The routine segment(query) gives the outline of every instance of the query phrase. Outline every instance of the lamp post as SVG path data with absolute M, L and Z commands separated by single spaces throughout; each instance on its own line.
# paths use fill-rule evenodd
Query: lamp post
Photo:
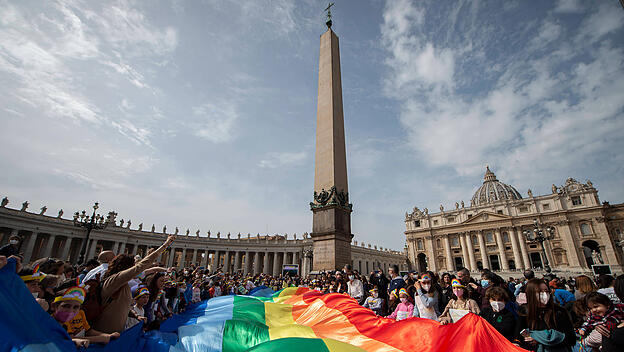
M 544 260 L 544 268 L 547 273 L 550 273 L 551 271 L 545 249 L 544 242 L 552 239 L 555 231 L 554 227 L 551 226 L 543 227 L 543 224 L 540 224 L 537 219 L 534 219 L 534 226 L 533 230 L 524 230 L 523 233 L 529 243 L 540 243 Z
M 95 202 L 93 209 L 93 214 L 89 216 L 84 209 L 81 213 L 77 212 L 74 213 L 73 222 L 75 227 L 81 227 L 86 229 L 86 236 L 81 248 L 78 260 L 79 265 L 84 263 L 86 250 L 87 245 L 89 240 L 90 234 L 92 230 L 99 230 L 103 229 L 107 227 L 110 221 L 110 215 L 106 219 L 102 216 L 100 214 L 96 214 L 96 212 L 99 207 L 99 203 Z

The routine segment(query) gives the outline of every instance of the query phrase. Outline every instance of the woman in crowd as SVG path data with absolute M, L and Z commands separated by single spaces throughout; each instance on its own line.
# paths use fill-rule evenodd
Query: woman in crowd
M 580 300 L 589 293 L 597 291 L 597 288 L 592 279 L 585 275 L 580 275 L 575 278 L 576 291 L 574 293 L 576 300 Z
M 158 249 L 149 254 L 136 265 L 133 256 L 121 254 L 114 259 L 102 279 L 101 286 L 102 284 L 101 294 L 104 305 L 102 312 L 98 318 L 92 324 L 95 329 L 106 333 L 119 332 L 123 331 L 124 326 L 127 319 L 132 301 L 131 291 L 128 282 L 142 272 L 152 266 L 154 262 L 169 246 L 174 241 L 175 236 L 171 235 L 167 239 Z
M 415 301 L 414 316 L 427 319 L 435 320 L 437 321 L 439 314 L 438 307 L 439 293 L 437 289 L 437 283 L 432 272 L 426 272 L 418 276 L 418 280 L 414 285 L 416 289 L 414 300 Z
M 618 352 L 624 350 L 624 324 L 619 324 L 613 331 L 609 331 L 604 327 L 599 326 L 595 328 L 604 336 L 602 340 L 602 352 Z M 613 287 L 614 287 L 614 291 L 618 299 L 622 302 L 624 302 L 624 275 L 619 275 L 615 280 Z
M 576 339 L 572 324 L 566 311 L 562 308 L 555 304 L 549 288 L 545 281 L 538 279 L 532 279 L 527 282 L 525 293 L 526 293 L 527 304 L 522 306 L 516 328 L 516 338 L 519 342 L 520 347 L 524 348 L 531 351 L 571 351 L 571 347 L 575 345 Z
M 453 293 L 451 283 L 455 276 L 449 273 L 443 273 L 441 279 L 440 288 L 441 286 L 439 301 L 438 311 L 444 311 L 448 303 L 452 298 Z
M 502 335 L 509 340 L 513 341 L 515 331 L 516 319 L 511 311 L 506 308 L 506 306 L 510 299 L 507 291 L 500 287 L 492 287 L 486 290 L 485 296 L 489 303 L 488 307 L 483 308 L 479 315 L 489 323 Z
M 439 318 L 439 321 L 444 325 L 453 322 L 452 314 L 457 313 L 458 317 L 469 313 L 480 314 L 480 308 L 476 301 L 470 298 L 469 297 L 468 289 L 457 279 L 453 279 L 451 285 L 453 290 L 453 294 L 452 298 Z

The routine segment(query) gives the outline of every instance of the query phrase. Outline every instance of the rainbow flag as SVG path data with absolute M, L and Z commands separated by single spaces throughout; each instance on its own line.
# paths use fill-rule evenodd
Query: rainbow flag
M 344 352 L 359 351 L 460 351 L 465 352 L 524 351 L 509 342 L 484 320 L 473 314 L 467 315 L 458 322 L 444 326 L 430 320 L 414 318 L 398 322 L 378 317 L 368 309 L 360 306 L 356 301 L 343 294 L 322 294 L 306 288 L 285 288 L 267 297 L 239 296 L 218 297 L 196 305 L 185 312 L 163 323 L 161 332 L 177 332 L 178 340 L 171 350 L 179 351 L 220 351 L 227 352 L 258 351 L 295 351 L 299 352 L 316 351 Z
M 141 324 L 123 332 L 120 337 L 105 345 L 91 344 L 87 351 L 117 352 L 122 351 L 145 352 L 176 352 L 189 351 L 234 352 L 244 351 L 257 352 L 281 351 L 310 352 L 401 351 L 447 351 L 478 352 L 523 351 L 509 342 L 484 320 L 470 313 L 456 323 L 443 326 L 431 320 L 412 318 L 398 322 L 378 317 L 369 309 L 359 306 L 356 301 L 343 294 L 323 294 L 304 288 L 287 288 L 275 293 L 268 289 L 252 290 L 251 296 L 226 296 L 215 298 L 189 306 L 183 313 L 174 316 L 161 324 L 160 330 L 143 333 Z M 0 272 L 0 351 L 77 351 L 66 331 L 47 313 L 37 303 L 15 271 L 16 263 L 12 257 Z

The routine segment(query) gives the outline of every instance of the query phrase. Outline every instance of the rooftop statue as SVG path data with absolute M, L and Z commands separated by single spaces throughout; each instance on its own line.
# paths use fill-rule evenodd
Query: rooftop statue
M 0 207 L 6 207 L 6 206 L 9 202 L 8 198 L 5 196 L 2 200 L 0 204 Z
M 22 203 L 22 209 L 21 207 L 20 211 L 26 211 L 26 209 L 27 209 L 29 205 L 28 201 L 24 201 L 26 202 Z
M 58 216 L 56 217 L 61 218 L 64 212 L 63 213 L 63 209 L 60 209 L 58 213 Z
M 143 223 L 140 223 L 138 226 L 138 230 L 141 231 L 142 231 L 143 225 Z
M 45 215 L 43 214 L 47 211 L 47 207 L 45 206 L 44 206 L 39 210 L 41 210 L 40 213 L 40 215 Z

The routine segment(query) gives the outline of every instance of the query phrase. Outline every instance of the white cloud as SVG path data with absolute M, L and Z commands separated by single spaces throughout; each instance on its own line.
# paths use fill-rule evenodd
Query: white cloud
M 621 49 L 604 40 L 598 49 L 592 46 L 596 41 L 621 27 L 605 12 L 608 7 L 604 4 L 584 21 L 588 28 L 574 28 L 577 33 L 593 32 L 591 39 L 581 43 L 570 50 L 567 43 L 558 39 L 565 33 L 562 25 L 547 17 L 535 33 L 530 33 L 525 40 L 529 45 L 512 57 L 490 55 L 468 69 L 456 69 L 455 57 L 466 60 L 464 56 L 452 55 L 467 48 L 462 42 L 445 41 L 430 43 L 427 31 L 436 33 L 437 27 L 420 26 L 405 20 L 407 13 L 423 13 L 411 4 L 388 1 L 382 26 L 382 41 L 391 58 L 386 61 L 390 71 L 385 80 L 385 93 L 401 102 L 400 120 L 406 131 L 408 143 L 417 153 L 417 158 L 434 167 L 450 167 L 460 175 L 480 176 L 486 163 L 498 167 L 501 174 L 511 176 L 508 181 L 521 180 L 526 183 L 540 182 L 535 170 L 560 178 L 562 172 L 577 169 L 579 160 L 596 158 L 612 148 L 624 124 L 621 114 L 624 102 L 618 95 L 624 88 L 624 68 Z M 472 38 L 475 46 L 467 51 L 490 52 L 495 49 L 488 46 L 491 39 L 482 35 Z M 483 90 L 480 94 L 469 94 L 458 90 L 463 82 L 470 82 Z M 579 64 L 565 69 L 571 60 Z M 494 78 L 492 84 L 484 80 L 488 76 Z M 436 52 L 447 53 L 447 59 Z M 490 71 L 491 66 L 497 66 L 497 71 Z
M 275 152 L 269 153 L 258 163 L 258 166 L 262 168 L 278 168 L 287 165 L 295 165 L 302 164 L 307 158 L 307 153 L 304 151 L 300 152 L 283 152 L 279 153 Z
M 579 41 L 586 41 L 588 40 L 593 43 L 599 40 L 604 36 L 615 31 L 624 25 L 624 21 L 622 19 L 622 7 L 618 4 L 614 2 L 601 2 L 599 8 L 587 18 L 583 22 L 580 26 Z
M 235 107 L 232 103 L 222 102 L 218 104 L 208 103 L 199 106 L 193 107 L 193 114 L 200 119 L 191 126 L 194 130 L 194 134 L 199 137 L 203 138 L 214 143 L 220 143 L 227 142 L 233 139 L 233 130 L 235 122 L 238 118 L 238 114 Z
M 555 12 L 562 13 L 577 13 L 582 11 L 584 7 L 583 8 L 582 0 L 559 0 L 556 5 L 555 10 Z

